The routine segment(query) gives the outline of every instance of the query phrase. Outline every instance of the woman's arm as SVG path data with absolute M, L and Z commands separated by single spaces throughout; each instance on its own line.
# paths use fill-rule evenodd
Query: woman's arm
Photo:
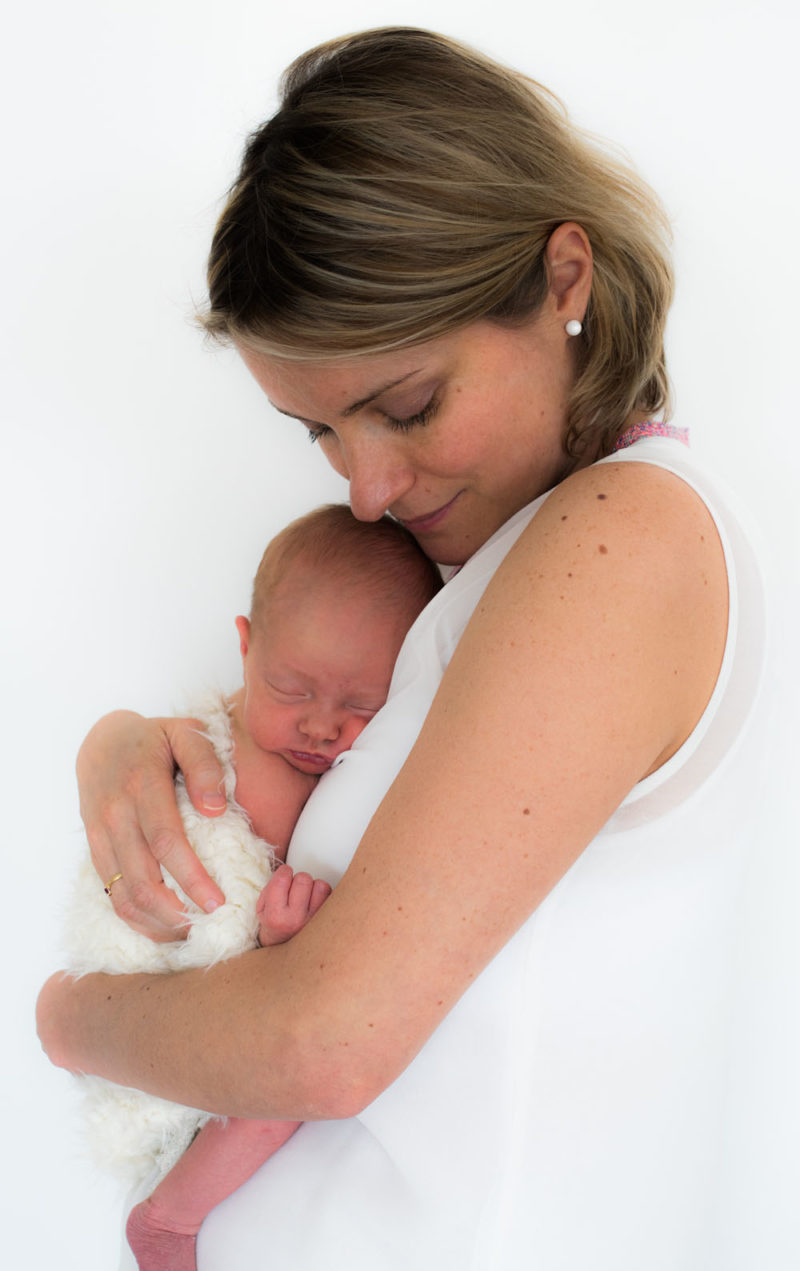
M 460 642 L 417 743 L 370 825 L 342 881 L 314 919 L 293 941 L 210 969 L 171 977 L 86 977 L 78 983 L 47 985 L 42 1000 L 42 1036 L 54 1061 L 220 1112 L 249 1116 L 306 1119 L 352 1115 L 368 1103 L 404 1069 L 454 1003 L 578 857 L 636 781 L 665 761 L 690 733 L 711 695 L 724 648 L 728 596 L 721 548 L 710 516 L 698 498 L 677 478 L 647 465 L 619 464 L 581 471 L 554 492 L 499 569 Z
M 163 884 L 161 863 L 202 910 L 209 911 L 223 902 L 223 894 L 207 873 L 187 842 L 175 799 L 174 774 L 176 766 L 183 770 L 189 795 L 197 810 L 208 816 L 218 816 L 226 807 L 220 764 L 197 719 L 145 719 L 132 712 L 118 711 L 101 719 L 89 733 L 79 753 L 77 764 L 82 813 L 94 865 L 104 882 L 120 874 L 110 893 L 117 914 L 135 929 L 161 942 L 181 937 L 184 918 L 184 907 L 174 892 Z

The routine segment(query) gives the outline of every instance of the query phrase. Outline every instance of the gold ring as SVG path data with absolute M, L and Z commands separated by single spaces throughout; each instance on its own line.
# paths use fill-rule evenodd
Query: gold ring
M 105 893 L 107 896 L 111 896 L 111 890 L 114 884 L 115 883 L 123 878 L 123 874 L 119 872 L 112 876 L 106 884 L 104 888 Z

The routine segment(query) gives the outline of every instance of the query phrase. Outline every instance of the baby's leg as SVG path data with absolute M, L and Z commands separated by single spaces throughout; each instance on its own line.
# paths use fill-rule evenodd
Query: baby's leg
M 214 1120 L 207 1123 L 171 1171 L 158 1185 L 151 1196 L 133 1209 L 127 1223 L 127 1237 L 141 1271 L 196 1271 L 195 1245 L 198 1231 L 208 1213 L 250 1177 L 298 1128 L 299 1122 L 265 1121 L 230 1119 L 226 1122 Z

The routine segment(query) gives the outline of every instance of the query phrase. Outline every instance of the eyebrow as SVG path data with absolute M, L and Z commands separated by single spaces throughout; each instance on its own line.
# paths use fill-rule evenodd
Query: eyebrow
M 371 393 L 346 407 L 340 413 L 341 418 L 348 418 L 355 414 L 385 393 L 416 375 L 420 373 L 420 369 L 416 369 L 397 379 L 381 386 Z M 279 407 L 272 401 L 273 408 L 283 415 L 308 423 L 314 423 L 304 417 L 297 416 Z

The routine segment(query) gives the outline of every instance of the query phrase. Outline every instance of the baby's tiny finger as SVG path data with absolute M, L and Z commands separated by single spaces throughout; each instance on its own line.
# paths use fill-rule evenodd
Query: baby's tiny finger
M 314 881 L 308 905 L 309 916 L 313 916 L 319 909 L 331 893 L 332 889 L 328 883 L 320 879 Z
M 288 897 L 288 906 L 291 913 L 298 917 L 305 916 L 308 912 L 309 903 L 313 886 L 313 880 L 310 875 L 303 871 L 294 875 Z
M 272 904 L 287 905 L 294 874 L 292 868 L 282 863 L 272 875 L 265 889 Z

